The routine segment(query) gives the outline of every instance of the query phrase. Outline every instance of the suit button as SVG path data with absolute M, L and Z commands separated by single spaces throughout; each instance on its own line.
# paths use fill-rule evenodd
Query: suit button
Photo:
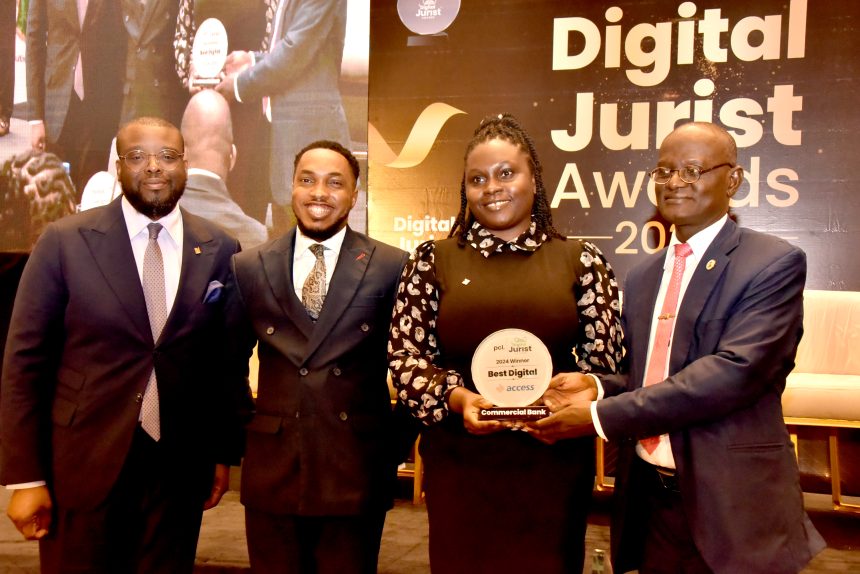
M 299 374 L 302 376 L 306 376 L 308 373 L 308 369 L 303 367 L 299 370 Z
M 135 397 L 135 402 L 139 404 L 140 403 L 141 403 L 143 398 L 143 394 L 141 393 L 137 393 Z
M 369 325 L 365 323 L 363 323 L 360 327 L 360 329 L 364 332 L 368 332 L 370 329 Z
M 270 326 L 266 329 L 266 334 L 268 335 L 272 335 L 275 331 L 274 327 Z
M 340 420 L 345 421 L 348 419 L 348 416 L 346 412 L 340 412 L 338 416 L 339 416 Z
M 335 376 L 340 376 L 342 373 L 341 369 L 340 369 L 336 367 L 336 368 L 333 369 L 332 372 Z

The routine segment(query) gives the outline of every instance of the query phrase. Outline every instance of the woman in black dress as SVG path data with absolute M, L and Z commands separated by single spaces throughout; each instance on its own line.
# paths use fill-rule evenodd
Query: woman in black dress
M 530 138 L 512 116 L 504 115 L 484 120 L 466 149 L 460 213 L 448 239 L 420 244 L 403 272 L 390 334 L 390 365 L 398 397 L 423 424 L 421 450 L 425 465 L 425 487 L 430 526 L 430 561 L 433 574 L 489 572 L 581 573 L 583 565 L 585 527 L 594 478 L 594 442 L 592 438 L 564 440 L 549 446 L 518 430 L 519 424 L 477 420 L 477 410 L 491 405 L 475 391 L 470 366 L 474 350 L 486 336 L 504 328 L 524 329 L 538 336 L 551 352 L 554 376 L 567 372 L 614 372 L 622 354 L 618 291 L 613 272 L 598 248 L 588 242 L 568 240 L 555 230 L 541 176 L 541 167 Z

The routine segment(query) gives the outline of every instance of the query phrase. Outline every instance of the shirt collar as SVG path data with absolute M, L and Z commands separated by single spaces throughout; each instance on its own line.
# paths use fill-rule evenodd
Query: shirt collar
M 337 254 L 340 250 L 346 234 L 346 226 L 345 226 L 332 236 L 322 242 L 318 242 L 304 235 L 298 227 L 297 230 L 295 244 L 295 255 L 300 256 L 304 254 L 312 244 L 320 243 L 327 249 Z
M 218 180 L 222 180 L 222 178 L 217 174 L 211 171 L 200 168 L 187 168 L 187 176 L 195 175 L 199 175 L 204 176 Z
M 123 195 L 121 202 L 122 211 L 130 238 L 133 238 L 142 232 L 152 220 L 139 212 L 128 202 L 127 198 Z M 178 244 L 177 238 L 182 234 L 182 228 L 181 214 L 178 205 L 169 213 L 156 221 L 161 224 L 174 244 Z
M 686 243 L 690 246 L 692 252 L 692 256 L 698 260 L 702 257 L 725 224 L 728 219 L 728 213 L 717 221 L 698 232 L 688 239 Z M 673 231 L 670 241 L 666 264 L 670 266 L 673 265 L 671 262 L 674 256 L 674 245 L 681 243 Z
M 467 243 L 487 258 L 493 253 L 500 253 L 506 251 L 523 251 L 532 252 L 537 250 L 548 238 L 545 232 L 537 232 L 537 224 L 533 217 L 529 228 L 512 241 L 506 241 L 493 234 L 476 220 L 472 224 L 466 236 Z

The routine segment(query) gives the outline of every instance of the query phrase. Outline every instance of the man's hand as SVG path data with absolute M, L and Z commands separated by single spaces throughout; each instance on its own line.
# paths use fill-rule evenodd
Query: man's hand
M 213 88 L 228 101 L 232 103 L 236 101 L 234 87 L 236 76 L 235 74 L 229 74 L 218 84 Z
M 37 151 L 45 151 L 46 140 L 45 125 L 43 121 L 30 123 L 30 144 L 33 150 Z
M 596 435 L 591 415 L 590 400 L 582 400 L 568 405 L 552 414 L 548 417 L 527 423 L 526 431 L 536 438 L 548 444 L 552 444 L 561 439 L 573 438 Z
M 7 510 L 7 515 L 27 540 L 40 540 L 49 533 L 52 519 L 52 500 L 48 489 L 45 485 L 36 487 L 13 490 Z
M 541 398 L 541 402 L 550 407 L 553 412 L 575 402 L 592 401 L 597 399 L 597 388 L 593 377 L 580 373 L 559 373 L 551 379 L 548 389 Z
M 251 52 L 243 51 L 233 51 L 227 57 L 224 66 L 224 73 L 227 75 L 235 75 L 245 70 L 253 65 L 253 57 Z
M 451 393 L 449 397 L 449 404 L 453 411 L 463 414 L 464 425 L 468 432 L 477 435 L 484 435 L 489 434 L 510 428 L 511 426 L 498 421 L 490 420 L 479 420 L 479 410 L 482 408 L 491 408 L 495 406 L 480 395 L 470 391 L 463 387 L 457 387 Z
M 216 464 L 214 478 L 211 492 L 209 498 L 205 501 L 203 509 L 204 511 L 214 507 L 219 503 L 223 495 L 229 488 L 229 482 L 230 466 L 222 464 Z

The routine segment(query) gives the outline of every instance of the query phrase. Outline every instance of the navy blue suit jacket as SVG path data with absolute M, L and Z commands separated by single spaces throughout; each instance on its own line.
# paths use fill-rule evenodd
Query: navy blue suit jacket
M 608 438 L 621 440 L 617 477 L 617 505 L 612 524 L 612 544 L 615 569 L 620 572 L 637 567 L 644 537 L 639 478 L 632 463 L 637 439 L 669 432 L 679 478 L 682 498 L 696 544 L 709 567 L 716 573 L 796 573 L 825 545 L 804 512 L 794 451 L 783 421 L 781 398 L 802 332 L 802 298 L 806 272 L 805 254 L 801 250 L 775 237 L 740 228 L 731 220 L 725 224 L 697 266 L 677 313 L 667 381 L 642 389 L 652 316 L 663 271 L 664 250 L 631 270 L 625 284 L 623 316 L 627 349 L 627 375 L 601 377 L 607 397 L 597 403 L 598 418 Z

